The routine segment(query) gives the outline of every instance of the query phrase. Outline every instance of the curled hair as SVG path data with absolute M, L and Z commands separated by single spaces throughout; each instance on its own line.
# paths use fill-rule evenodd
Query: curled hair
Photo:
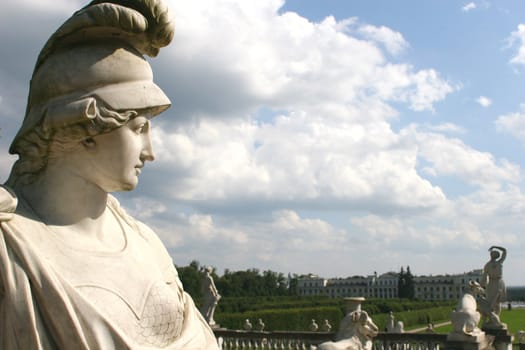
M 65 153 L 72 152 L 78 147 L 80 142 L 91 137 L 109 132 L 123 126 L 131 119 L 137 116 L 137 111 L 132 110 L 126 111 L 114 111 L 102 106 L 96 108 L 96 115 L 84 122 L 66 126 L 61 128 L 49 130 L 41 124 L 36 127 L 17 141 L 17 151 L 19 158 L 12 167 L 10 176 L 6 183 L 9 186 L 13 187 L 18 184 L 25 185 L 33 183 L 43 172 L 51 160 L 58 159 Z

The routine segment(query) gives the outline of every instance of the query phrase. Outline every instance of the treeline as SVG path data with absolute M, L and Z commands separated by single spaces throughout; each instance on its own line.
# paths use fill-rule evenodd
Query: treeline
M 255 297 L 284 296 L 295 295 L 296 291 L 295 284 L 296 278 L 287 278 L 283 274 L 267 270 L 262 272 L 257 269 L 249 269 L 244 271 L 234 271 L 226 270 L 222 276 L 218 276 L 214 270 L 212 274 L 216 287 L 223 298 L 222 305 L 224 298 L 233 297 Z M 202 281 L 204 274 L 203 268 L 198 261 L 192 261 L 189 266 L 177 267 L 178 273 L 186 291 L 198 302 L 203 298 Z

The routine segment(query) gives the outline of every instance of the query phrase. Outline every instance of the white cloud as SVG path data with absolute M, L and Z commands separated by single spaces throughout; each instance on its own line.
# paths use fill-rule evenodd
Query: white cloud
M 468 12 L 476 8 L 477 8 L 477 6 L 475 2 L 470 2 L 466 4 L 462 7 L 462 11 L 464 12 Z
M 480 96 L 477 100 L 476 98 L 476 102 L 483 107 L 488 107 L 492 104 L 492 100 L 489 98 L 484 96 Z
M 504 159 L 498 160 L 490 153 L 478 151 L 467 145 L 459 139 L 455 138 L 449 138 L 444 135 L 436 133 L 420 131 L 417 126 L 413 125 L 401 131 L 402 135 L 412 138 L 417 142 L 419 155 L 422 159 L 426 160 L 430 165 L 423 167 L 424 172 L 432 176 L 454 176 L 469 184 L 489 188 L 498 188 L 504 183 L 519 183 L 521 180 L 521 172 L 519 166 Z
M 509 47 L 517 46 L 517 53 L 511 58 L 510 63 L 513 64 L 525 64 L 525 24 L 519 24 L 517 30 L 511 33 L 507 41 Z
M 331 16 L 319 22 L 312 22 L 294 13 L 279 13 L 280 1 L 251 4 L 224 0 L 194 3 L 176 2 L 174 10 L 178 27 L 178 35 L 172 48 L 163 56 L 172 71 L 169 86 L 197 98 L 174 97 L 176 113 L 188 114 L 195 122 L 169 128 L 166 122 L 157 130 L 156 146 L 160 167 L 176 173 L 168 186 L 172 198 L 187 201 L 224 201 L 228 203 L 255 199 L 278 206 L 288 202 L 342 201 L 348 206 L 354 206 L 363 201 L 371 204 L 381 202 L 381 207 L 432 208 L 444 199 L 443 191 L 418 175 L 416 144 L 403 144 L 388 122 L 396 113 L 388 102 L 401 102 L 416 111 L 433 110 L 435 104 L 457 89 L 432 69 L 418 70 L 410 64 L 391 64 L 376 43 L 389 44 L 389 50 L 397 52 L 408 45 L 401 35 L 387 28 L 362 25 L 354 19 L 337 21 Z M 260 105 L 280 112 L 264 123 L 254 119 Z M 216 102 L 228 106 L 227 112 L 218 116 Z M 362 38 L 351 36 L 359 31 Z
M 370 123 L 366 126 L 352 123 L 330 122 L 330 118 L 318 120 L 304 112 L 277 118 L 273 124 L 259 124 L 248 122 L 222 122 L 202 119 L 198 128 L 180 129 L 178 133 L 166 134 L 160 130 L 155 130 L 161 135 L 155 146 L 162 165 L 176 168 L 178 173 L 189 175 L 173 179 L 173 184 L 168 187 L 174 197 L 183 200 L 216 200 L 235 201 L 257 198 L 261 201 L 280 202 L 299 201 L 325 201 L 336 200 L 357 203 L 361 201 L 382 201 L 381 206 L 392 206 L 425 208 L 437 205 L 444 197 L 442 191 L 417 175 L 416 167 L 416 148 L 414 144 L 403 144 L 386 123 Z
M 466 132 L 465 128 L 453 123 L 443 123 L 441 124 L 433 125 L 429 125 L 427 124 L 419 126 L 419 129 L 423 130 L 427 130 L 441 133 L 462 134 Z
M 516 112 L 503 115 L 499 116 L 495 122 L 497 130 L 501 132 L 508 133 L 522 142 L 525 143 L 525 112 Z
M 140 220 L 147 220 L 153 217 L 158 214 L 164 213 L 167 209 L 164 203 L 159 201 L 148 198 L 136 197 L 131 199 L 133 206 L 126 209 L 131 216 L 135 217 Z
M 226 116 L 253 112 L 253 108 L 263 105 L 278 109 L 313 108 L 317 105 L 356 103 L 359 98 L 377 98 L 405 102 L 414 110 L 433 110 L 433 105 L 455 89 L 450 83 L 441 78 L 435 70 L 427 69 L 418 70 L 408 64 L 388 64 L 384 52 L 375 44 L 379 41 L 393 52 L 398 52 L 407 45 L 401 35 L 387 28 L 360 24 L 353 20 L 337 20 L 330 16 L 319 22 L 312 22 L 292 12 L 278 13 L 281 2 L 244 3 L 240 5 L 232 1 L 175 2 L 174 11 L 178 30 L 175 42 L 160 58 L 162 65 L 171 70 L 170 78 L 164 85 L 182 93 L 178 106 L 180 113 L 190 113 L 200 115 L 223 109 Z M 375 38 L 371 40 L 350 35 L 361 31 Z M 237 106 L 238 110 L 231 110 L 232 106 Z
M 396 55 L 404 51 L 409 45 L 404 38 L 401 33 L 393 31 L 389 28 L 384 26 L 378 27 L 370 25 L 364 25 L 359 28 L 359 33 L 367 39 L 375 41 L 385 46 L 388 52 L 394 55 Z

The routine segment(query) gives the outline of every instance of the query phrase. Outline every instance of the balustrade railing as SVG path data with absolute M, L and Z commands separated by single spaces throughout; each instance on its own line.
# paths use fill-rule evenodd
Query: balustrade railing
M 255 350 L 264 349 L 309 350 L 312 345 L 317 345 L 325 341 L 333 340 L 334 333 L 320 332 L 297 332 L 279 331 L 267 332 L 218 329 L 214 331 L 222 350 Z
M 264 350 L 268 349 L 293 350 L 309 350 L 314 346 L 326 341 L 334 340 L 335 333 L 329 332 L 288 332 L 282 331 L 266 332 L 218 329 L 214 331 L 222 350 Z M 416 333 L 381 333 L 374 339 L 373 350 L 439 350 L 445 348 L 446 334 Z
M 447 337 L 447 334 L 421 333 L 380 333 L 374 340 L 374 350 L 437 350 L 444 349 Z

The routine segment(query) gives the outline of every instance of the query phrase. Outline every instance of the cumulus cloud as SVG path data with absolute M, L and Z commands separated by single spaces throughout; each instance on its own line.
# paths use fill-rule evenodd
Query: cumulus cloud
M 468 12 L 472 10 L 477 8 L 477 6 L 475 2 L 469 2 L 462 7 L 462 11 L 464 12 Z
M 413 138 L 418 145 L 418 150 L 421 158 L 429 164 L 422 169 L 426 174 L 433 176 L 449 176 L 451 175 L 463 180 L 465 183 L 486 188 L 498 188 L 504 183 L 518 183 L 521 179 L 521 172 L 519 166 L 504 159 L 498 160 L 490 153 L 476 150 L 466 144 L 458 138 L 451 138 L 439 133 L 420 131 L 416 125 L 412 125 L 401 131 L 401 133 L 409 138 Z
M 434 69 L 417 69 L 410 64 L 389 62 L 378 42 L 390 53 L 399 52 L 408 45 L 401 35 L 385 27 L 376 27 L 351 19 L 337 21 L 333 16 L 314 23 L 292 12 L 279 13 L 282 1 L 272 1 L 255 4 L 222 0 L 210 2 L 176 2 L 174 11 L 178 25 L 178 38 L 161 63 L 163 69 L 170 64 L 170 79 L 163 84 L 175 92 L 173 112 L 187 122 L 169 123 L 161 119 L 155 142 L 159 161 L 157 166 L 175 172 L 168 191 L 172 198 L 193 203 L 263 201 L 279 208 L 291 203 L 315 203 L 340 201 L 348 206 L 363 204 L 371 207 L 380 202 L 382 208 L 432 208 L 445 198 L 442 191 L 420 176 L 416 168 L 416 144 L 404 144 L 387 122 L 398 114 L 388 103 L 399 102 L 416 111 L 434 110 L 434 105 L 456 90 L 457 86 L 445 80 Z M 257 113 L 261 105 L 274 112 L 266 120 L 258 120 Z
M 199 127 L 173 134 L 161 134 L 156 147 L 163 166 L 173 166 L 181 176 L 173 181 L 170 191 L 174 197 L 181 200 L 210 201 L 223 200 L 227 202 L 254 199 L 275 203 L 310 202 L 337 200 L 353 206 L 364 200 L 372 203 L 381 202 L 381 207 L 419 208 L 436 206 L 444 197 L 441 190 L 420 177 L 416 170 L 416 144 L 403 144 L 386 123 L 371 123 L 367 125 L 347 124 L 316 119 L 304 112 L 279 117 L 271 124 L 259 124 L 252 122 L 240 122 L 236 126 L 220 121 L 202 120 Z
M 509 134 L 516 138 L 525 144 L 525 112 L 521 111 L 499 116 L 495 122 L 496 127 L 498 131 Z
M 476 102 L 483 107 L 488 107 L 492 104 L 492 100 L 489 98 L 484 96 L 480 96 L 477 100 L 476 98 Z
M 405 40 L 401 33 L 394 31 L 387 27 L 383 26 L 378 27 L 370 25 L 364 25 L 359 28 L 359 33 L 363 35 L 367 39 L 375 41 L 385 46 L 388 52 L 394 55 L 396 55 L 404 51 L 410 45 Z
M 360 99 L 377 97 L 383 100 L 408 102 L 413 110 L 431 110 L 436 103 L 455 90 L 454 86 L 439 76 L 437 71 L 430 69 L 418 70 L 407 64 L 389 64 L 383 51 L 375 44 L 379 41 L 395 53 L 407 45 L 400 34 L 384 27 L 375 27 L 346 20 L 338 21 L 330 16 L 319 22 L 312 22 L 292 12 L 278 13 L 282 2 L 274 1 L 240 5 L 232 1 L 223 0 L 214 2 L 202 1 L 197 3 L 175 2 L 174 7 L 178 29 L 176 41 L 160 59 L 161 65 L 170 69 L 170 74 L 161 78 L 162 85 L 175 92 L 174 101 L 180 118 L 185 117 L 190 118 L 220 112 L 223 117 L 249 114 L 262 105 L 277 109 L 296 109 L 331 104 L 355 104 Z M 374 40 L 351 33 L 366 33 Z
M 517 53 L 511 58 L 510 63 L 520 65 L 525 64 L 525 24 L 519 24 L 517 30 L 511 33 L 507 39 L 508 47 L 517 47 Z
M 465 128 L 453 123 L 443 123 L 441 124 L 432 125 L 428 124 L 419 125 L 418 129 L 423 130 L 427 130 L 441 133 L 458 134 L 463 134 L 466 132 Z

